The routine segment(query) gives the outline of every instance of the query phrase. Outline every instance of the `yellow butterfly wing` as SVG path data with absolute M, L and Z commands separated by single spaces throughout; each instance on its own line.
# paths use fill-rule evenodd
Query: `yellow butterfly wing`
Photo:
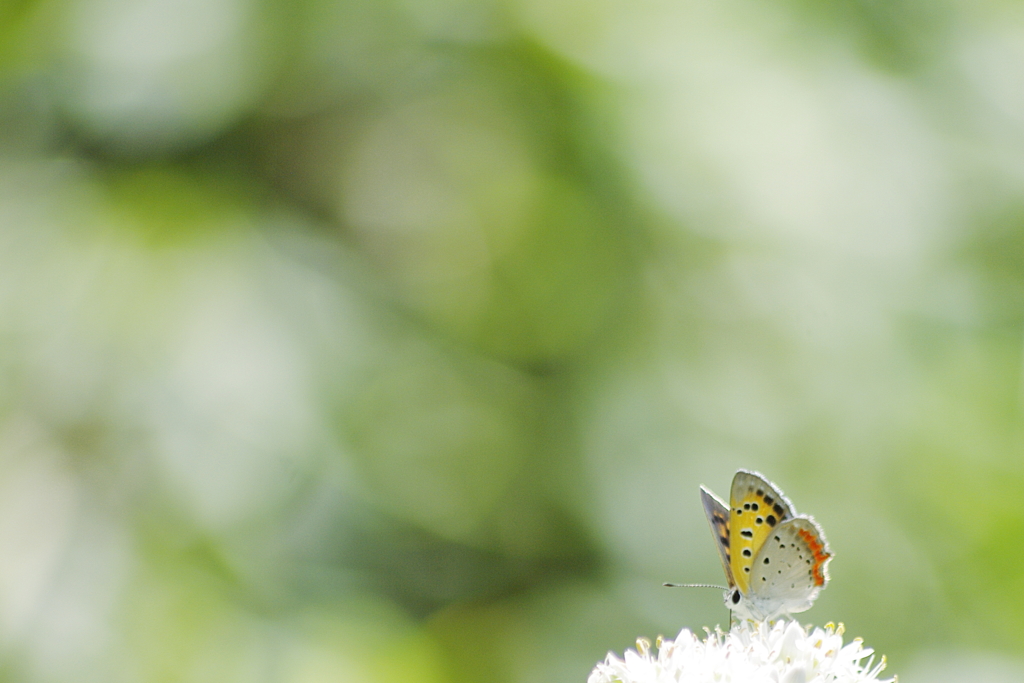
M 754 560 L 774 528 L 780 523 L 794 516 L 792 505 L 779 489 L 758 473 L 740 469 L 734 477 L 731 490 L 728 529 L 729 570 L 730 578 L 744 595 L 750 596 L 750 579 Z

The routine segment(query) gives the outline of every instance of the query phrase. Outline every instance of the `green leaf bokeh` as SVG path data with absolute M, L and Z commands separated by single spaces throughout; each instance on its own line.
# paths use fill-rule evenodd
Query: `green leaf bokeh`
M 595 662 L 636 639 L 727 622 L 718 591 L 667 591 L 660 583 L 722 581 L 697 494 L 698 483 L 724 494 L 736 467 L 762 470 L 823 525 L 835 553 L 831 583 L 805 621 L 840 621 L 887 657 L 902 681 L 1018 680 L 1024 668 L 1024 514 L 1017 502 L 1024 481 L 1024 14 L 1007 2 L 542 2 L 538 0 L 28 0 L 0 8 L 0 680 L 443 683 L 583 681 Z

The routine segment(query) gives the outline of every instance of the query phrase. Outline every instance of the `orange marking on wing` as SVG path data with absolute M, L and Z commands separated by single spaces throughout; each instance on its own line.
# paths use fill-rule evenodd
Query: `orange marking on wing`
M 832 556 L 825 551 L 823 546 L 818 540 L 816 536 L 807 529 L 799 529 L 798 534 L 807 544 L 813 554 L 814 560 L 813 568 L 815 585 L 819 587 L 824 585 L 825 578 L 822 572 L 823 563 Z

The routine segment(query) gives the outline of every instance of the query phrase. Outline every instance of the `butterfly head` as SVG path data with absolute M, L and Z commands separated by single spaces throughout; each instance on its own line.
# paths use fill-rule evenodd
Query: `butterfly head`
M 753 595 L 747 596 L 736 586 L 725 591 L 723 595 L 725 606 L 731 610 L 736 620 L 745 620 L 759 622 L 770 621 L 809 609 L 816 598 L 818 591 L 789 599 L 782 599 L 771 596 Z
M 774 618 L 777 615 L 765 613 L 763 606 L 759 607 L 755 602 L 747 598 L 738 587 L 734 586 L 725 591 L 723 595 L 726 607 L 732 611 L 736 618 L 741 620 L 764 621 Z

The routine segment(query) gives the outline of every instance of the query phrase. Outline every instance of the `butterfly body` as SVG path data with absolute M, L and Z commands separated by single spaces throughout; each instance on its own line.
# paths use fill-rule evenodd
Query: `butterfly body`
M 737 617 L 758 621 L 767 621 L 809 609 L 828 580 L 827 565 L 832 556 L 823 533 L 812 517 L 796 514 L 791 503 L 775 485 L 756 472 L 739 469 L 733 480 L 728 506 L 707 489 L 701 486 L 701 499 L 719 551 L 728 582 L 725 598 L 726 604 Z

